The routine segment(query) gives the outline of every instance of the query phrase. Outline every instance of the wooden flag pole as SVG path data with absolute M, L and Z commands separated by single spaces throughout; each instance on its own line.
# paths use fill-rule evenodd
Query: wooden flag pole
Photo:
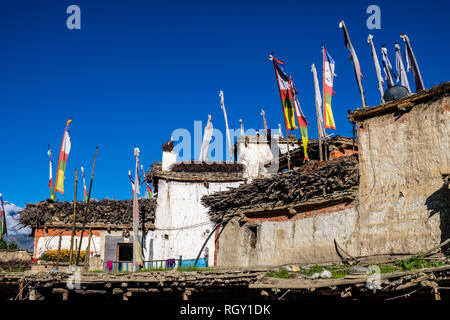
M 317 73 L 315 68 L 315 64 L 313 63 L 311 67 L 311 70 L 313 74 L 315 90 L 315 98 L 316 112 L 317 124 L 318 134 L 319 154 L 319 160 L 323 162 L 323 158 L 322 141 L 323 143 L 321 136 L 321 125 L 319 120 L 320 110 L 321 105 L 320 107 L 318 100 L 317 102 L 317 92 L 316 88 L 319 90 L 317 78 Z M 317 83 L 317 88 L 316 86 Z
M 382 86 L 383 81 L 382 79 L 380 67 L 379 63 L 375 49 L 373 42 L 373 37 L 370 33 L 367 40 L 367 42 L 371 45 L 372 55 L 376 71 L 376 73 L 378 81 L 378 87 L 380 94 L 381 100 L 380 100 L 383 105 L 385 103 L 384 99 L 383 84 Z
M 60 230 L 59 237 L 58 246 L 57 255 L 56 268 L 58 271 L 60 258 L 61 246 L 63 230 Z
M 229 157 L 230 161 L 233 161 L 233 147 L 231 143 L 229 128 L 228 124 L 227 115 L 224 103 L 224 95 L 222 89 L 219 94 L 219 95 L 221 99 L 221 107 L 223 111 L 224 115 L 225 122 L 226 128 L 226 132 L 228 144 L 229 145 L 228 149 L 229 153 Z
M 91 241 L 92 237 L 92 232 L 91 228 L 89 228 L 89 232 L 88 243 L 85 255 L 84 267 L 87 272 L 89 270 L 90 248 Z
M 354 68 L 355 75 L 359 89 L 363 108 L 367 107 L 364 95 L 364 93 L 360 77 L 361 76 L 357 73 L 360 72 L 360 66 L 359 61 L 355 62 L 355 58 L 357 61 L 357 56 L 351 43 L 347 28 L 343 20 L 339 23 L 339 28 L 343 29 L 344 35 L 344 36 L 348 41 L 349 46 L 347 47 L 349 50 L 352 57 Z M 358 68 L 356 68 L 357 63 L 358 64 Z
M 75 182 L 74 201 L 73 200 L 74 207 L 73 216 L 72 229 L 70 245 L 69 260 L 69 265 L 72 265 L 73 257 L 73 249 L 75 233 L 76 215 L 77 194 L 77 169 L 75 169 Z
M 286 131 L 287 147 L 287 154 L 288 170 L 292 169 L 291 168 L 290 163 L 290 155 L 289 140 L 289 136 L 287 128 L 286 127 Z
M 326 97 L 325 92 L 325 43 L 323 43 L 322 51 L 323 53 L 323 80 L 322 84 L 323 96 L 323 108 L 324 112 L 325 112 Z M 326 129 L 325 130 L 325 134 L 323 138 L 323 146 L 325 157 L 325 161 L 328 161 L 327 142 L 327 140 Z M 325 128 L 326 128 L 326 124 L 327 119 L 324 119 Z M 324 117 L 325 117 L 325 115 L 324 113 Z M 332 74 L 331 77 L 333 76 Z
M 89 208 L 90 200 L 91 193 L 94 175 L 94 172 L 96 161 L 98 150 L 98 145 L 96 148 L 94 160 L 92 169 L 90 185 L 87 202 L 86 205 L 84 212 L 84 217 L 83 221 L 82 228 L 78 250 L 76 261 L 76 265 L 78 266 L 81 250 L 83 235 L 84 235 L 85 225 L 87 221 L 87 216 Z

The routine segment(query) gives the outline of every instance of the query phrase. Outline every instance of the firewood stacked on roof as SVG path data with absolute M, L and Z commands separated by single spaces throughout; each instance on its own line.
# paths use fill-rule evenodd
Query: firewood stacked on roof
M 157 191 L 158 179 L 163 179 L 175 181 L 181 181 L 202 182 L 206 181 L 215 182 L 238 181 L 244 180 L 243 176 L 244 166 L 245 165 L 237 163 L 215 162 L 207 162 L 191 161 L 189 162 L 179 162 L 172 165 L 169 171 L 163 171 L 162 168 L 161 162 L 156 162 L 152 164 L 150 169 L 146 175 L 146 181 L 152 183 L 155 188 L 155 192 Z
M 215 162 L 211 163 L 203 162 L 194 162 L 190 163 L 182 162 L 180 163 L 176 163 L 170 167 L 172 172 L 215 172 L 234 173 L 238 173 L 243 172 L 244 168 L 244 164 L 234 163 L 219 163 Z
M 71 225 L 73 217 L 73 202 L 62 202 L 50 200 L 46 200 L 35 204 L 27 204 L 26 208 L 20 212 L 20 218 L 19 220 L 22 225 L 37 228 L 42 227 L 46 224 L 62 224 Z M 132 223 L 132 200 L 109 200 L 105 199 L 100 201 L 91 200 L 89 206 L 89 210 L 87 218 L 87 223 L 93 223 L 109 225 L 127 225 Z M 145 218 L 146 222 L 153 222 L 154 218 L 154 213 L 156 209 L 156 199 L 139 199 L 139 207 L 141 212 L 141 216 Z M 83 202 L 77 202 L 77 222 L 82 222 L 84 218 L 84 211 L 86 204 Z
M 353 138 L 349 137 L 341 136 L 337 135 L 327 139 L 327 143 L 329 152 L 336 150 L 340 150 L 342 153 L 347 148 L 355 148 L 355 150 L 358 150 L 358 146 L 356 142 L 354 144 Z M 290 150 L 290 158 L 291 166 L 299 166 L 303 164 L 304 160 L 304 153 L 302 147 Z M 308 142 L 308 155 L 310 160 L 319 160 L 319 145 L 318 140 L 310 139 Z M 287 158 L 287 154 L 285 152 L 278 158 L 270 161 L 265 164 L 266 167 L 277 163 L 280 169 L 286 169 L 288 166 Z M 301 140 L 298 140 L 298 141 L 301 146 Z
M 251 183 L 242 185 L 236 188 L 202 197 L 201 203 L 209 208 L 209 213 L 212 220 L 216 222 L 229 219 L 234 216 L 256 208 L 271 209 L 288 205 L 296 205 L 308 201 L 345 198 L 354 199 L 359 182 L 359 173 L 357 155 L 340 157 L 327 162 L 311 161 L 297 169 L 281 173 L 262 179 L 256 179 Z

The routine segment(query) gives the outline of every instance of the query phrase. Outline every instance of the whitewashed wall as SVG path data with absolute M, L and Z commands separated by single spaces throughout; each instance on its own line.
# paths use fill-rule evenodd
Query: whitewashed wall
M 236 187 L 243 182 L 226 182 L 218 183 L 210 182 L 208 188 L 201 182 L 178 182 L 174 181 L 168 182 L 161 179 L 158 183 L 158 188 L 157 207 L 155 215 L 155 230 L 149 232 L 146 237 L 146 242 L 144 250 L 145 260 L 164 260 L 172 258 L 177 259 L 181 256 L 185 259 L 195 259 L 208 235 L 213 231 L 214 225 L 210 220 L 206 209 L 200 202 L 201 197 L 214 192 L 223 191 L 231 187 Z M 214 265 L 215 237 L 213 234 L 207 244 L 209 251 L 209 266 Z M 166 234 L 169 239 L 164 239 Z M 152 250 L 154 256 L 150 256 Z M 153 250 L 149 249 L 152 244 Z
M 35 248 L 34 257 L 38 258 L 46 251 L 53 250 L 57 250 L 59 241 L 59 234 L 54 236 L 43 236 L 38 239 L 37 243 Z M 102 254 L 101 248 L 102 248 L 101 240 L 100 236 L 93 235 L 91 239 L 91 243 L 90 250 L 97 254 Z M 61 243 L 61 249 L 70 249 L 70 245 L 71 235 L 63 235 Z M 82 250 L 86 250 L 88 243 L 88 233 L 85 233 L 85 236 L 83 237 Z M 80 239 L 79 235 L 78 237 L 74 237 L 74 249 L 75 247 L 75 240 L 79 245 Z
M 238 161 L 245 165 L 244 177 L 252 179 L 259 177 L 259 176 L 277 172 L 278 168 L 267 169 L 264 165 L 278 156 L 280 152 L 285 154 L 287 151 L 287 143 L 277 143 L 277 139 L 272 140 L 273 144 L 272 147 L 266 142 L 265 138 L 261 137 L 261 143 L 256 143 L 257 138 L 254 136 L 249 136 L 250 140 L 245 147 L 244 137 L 238 139 Z M 291 151 L 299 147 L 299 144 L 289 145 L 290 151 Z

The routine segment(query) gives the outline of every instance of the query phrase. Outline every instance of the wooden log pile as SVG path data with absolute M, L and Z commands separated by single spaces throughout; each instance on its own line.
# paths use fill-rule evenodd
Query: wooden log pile
M 209 163 L 202 161 L 204 162 L 193 162 L 189 163 L 185 162 L 177 163 L 171 166 L 170 170 L 173 172 L 191 172 L 195 173 L 206 172 L 211 172 L 232 173 L 239 173 L 243 172 L 244 168 L 244 164 L 234 163 L 226 163 L 220 162 L 222 163 L 216 162 Z
M 20 212 L 20 216 L 19 221 L 22 225 L 34 228 L 41 228 L 49 224 L 62 224 L 71 225 L 73 216 L 73 202 L 64 202 L 54 201 L 49 199 L 33 204 L 27 204 L 26 208 Z M 132 223 L 132 200 L 111 200 L 106 199 L 98 201 L 91 199 L 87 219 L 87 223 L 93 223 L 109 225 L 123 225 Z M 154 213 L 156 209 L 156 199 L 139 199 L 139 206 L 141 213 L 141 217 L 145 217 L 146 222 L 153 222 L 154 218 Z M 77 222 L 80 222 L 84 216 L 85 202 L 77 202 Z
M 327 139 L 327 143 L 329 152 L 330 153 L 335 150 L 340 150 L 343 154 L 345 149 L 353 149 L 358 150 L 358 146 L 357 141 L 354 141 L 352 137 L 339 136 L 337 135 Z M 302 147 L 291 150 L 289 154 L 291 166 L 296 167 L 303 165 L 304 161 L 304 155 L 303 148 Z M 310 139 L 308 142 L 307 152 L 310 160 L 320 160 L 319 149 L 319 141 L 315 139 Z M 288 168 L 287 153 L 282 153 L 279 157 L 268 162 L 264 165 L 267 167 L 277 164 L 280 170 Z M 298 140 L 298 144 L 301 145 L 301 140 Z
M 239 181 L 244 180 L 243 175 L 244 165 L 236 163 L 212 162 L 210 163 L 206 162 L 193 161 L 189 162 L 184 162 L 176 163 L 170 167 L 170 171 L 163 171 L 161 162 L 156 162 L 152 164 L 150 169 L 146 174 L 145 178 L 147 182 L 152 183 L 156 194 L 158 190 L 158 179 L 164 179 L 170 181 L 199 182 L 216 182 Z
M 251 183 L 242 185 L 236 188 L 202 197 L 201 201 L 204 206 L 208 207 L 211 219 L 216 222 L 227 220 L 233 216 L 243 213 L 247 210 L 254 210 L 258 208 L 269 210 L 279 207 L 299 204 L 303 202 L 309 202 L 338 199 L 354 199 L 359 183 L 359 177 L 358 160 L 356 155 L 336 158 L 327 162 L 310 161 L 301 167 L 294 170 L 276 174 L 267 178 L 256 179 Z
M 307 296 L 312 297 L 330 297 L 354 299 L 370 299 L 375 300 L 380 299 L 389 300 L 410 298 L 415 299 L 427 299 L 440 300 L 441 290 L 447 290 L 450 283 L 450 266 L 446 265 L 440 267 L 423 269 L 406 272 L 396 272 L 381 274 L 377 280 L 372 276 L 366 274 L 364 275 L 347 276 L 340 279 L 322 279 L 318 280 L 300 279 L 288 279 L 272 278 L 266 277 L 257 282 L 249 284 L 249 288 L 263 290 L 270 296 L 275 296 L 281 291 L 290 290 L 290 295 L 286 298 L 293 299 L 300 296 L 303 297 Z M 375 284 L 373 287 L 368 285 L 368 281 Z

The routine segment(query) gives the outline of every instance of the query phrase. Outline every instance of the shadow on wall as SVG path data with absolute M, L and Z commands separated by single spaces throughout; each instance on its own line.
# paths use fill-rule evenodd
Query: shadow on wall
M 449 184 L 450 174 L 444 174 L 443 176 L 444 182 L 443 186 L 432 194 L 427 198 L 425 203 L 429 211 L 430 209 L 430 217 L 436 214 L 440 215 L 441 241 L 441 243 L 449 238 L 450 238 L 450 193 Z M 443 248 L 443 252 L 450 255 L 450 244 L 448 244 Z

